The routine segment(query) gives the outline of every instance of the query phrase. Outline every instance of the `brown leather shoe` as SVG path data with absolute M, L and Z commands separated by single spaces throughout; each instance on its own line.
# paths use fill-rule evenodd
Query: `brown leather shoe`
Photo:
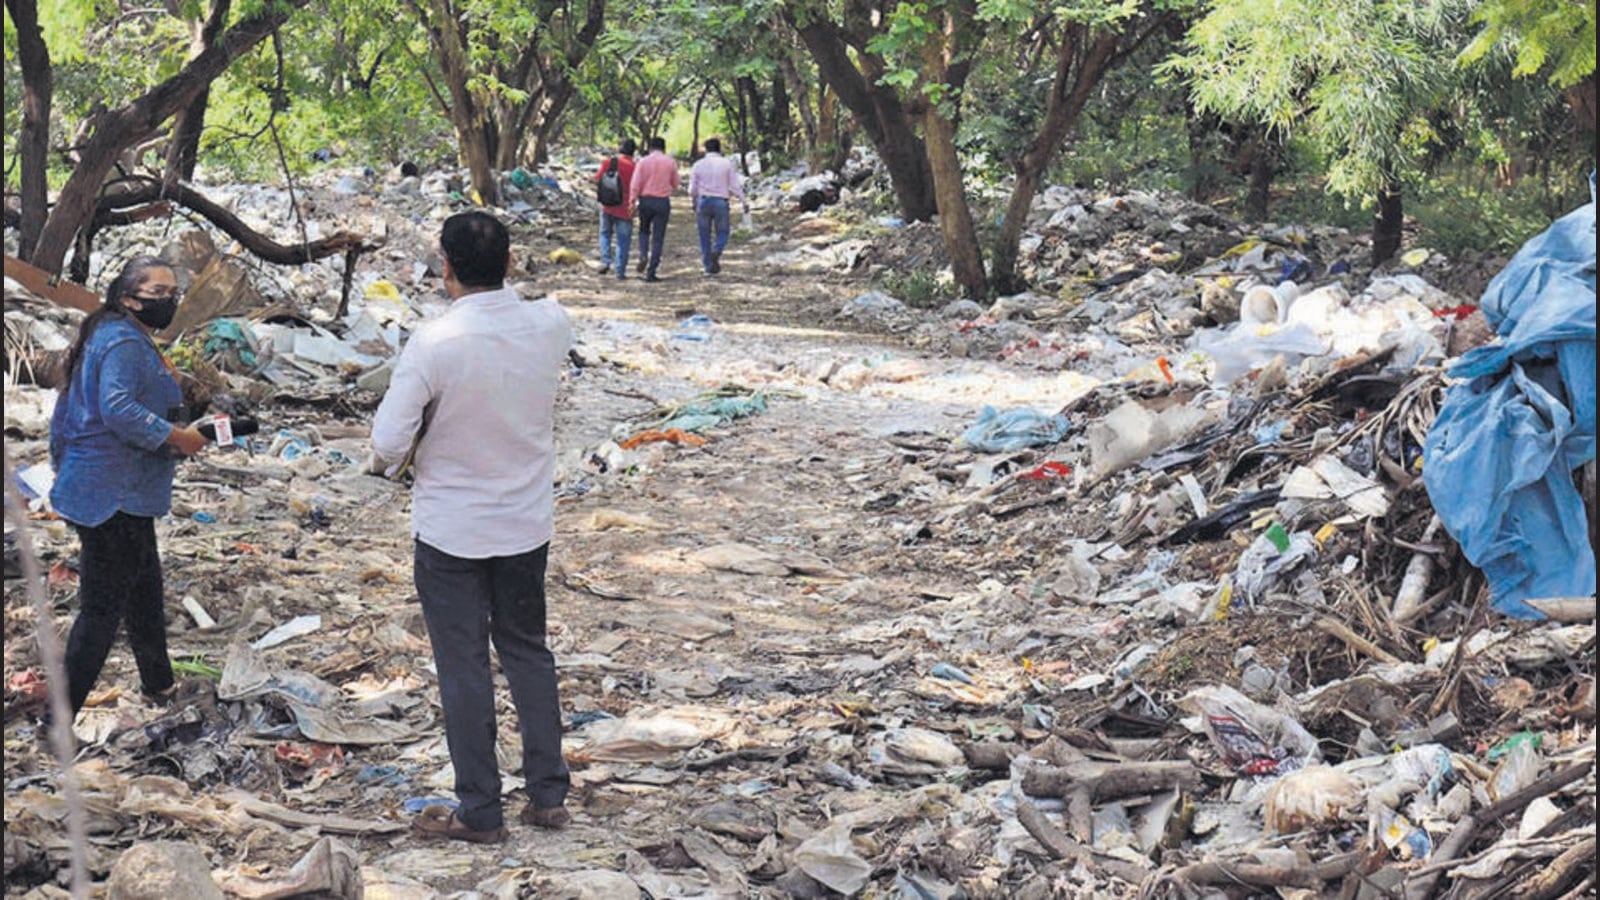
M 563 806 L 547 807 L 535 807 L 530 804 L 524 808 L 520 815 L 520 819 L 522 823 L 536 827 L 554 830 L 561 829 L 571 822 L 571 815 Z
M 451 810 L 443 806 L 428 806 L 412 821 L 412 832 L 418 837 L 439 840 L 456 840 L 482 844 L 500 843 L 507 839 L 508 831 L 504 827 L 480 830 L 467 827 Z

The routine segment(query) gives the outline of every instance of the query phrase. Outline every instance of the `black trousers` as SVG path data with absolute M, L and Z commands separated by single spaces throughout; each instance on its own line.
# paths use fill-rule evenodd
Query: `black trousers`
M 65 662 L 72 713 L 77 714 L 97 681 L 121 625 L 126 621 L 129 642 L 139 671 L 142 689 L 148 693 L 164 691 L 175 683 L 167 648 L 162 573 L 153 519 L 118 513 L 101 525 L 93 527 L 75 526 L 80 538 L 79 612 L 68 637 Z
M 489 659 L 491 640 L 510 688 L 523 745 L 522 773 L 530 803 L 537 808 L 563 805 L 571 780 L 561 752 L 562 730 L 554 659 L 546 644 L 546 608 L 544 584 L 549 545 L 516 556 L 473 559 L 455 557 L 418 540 L 414 552 L 414 576 L 437 667 L 448 746 L 454 770 L 459 819 L 472 829 L 493 829 L 503 825 L 500 776 L 496 753 L 497 734 L 495 697 Z
M 639 260 L 647 265 L 647 274 L 651 275 L 655 274 L 661 261 L 664 239 L 671 210 L 670 198 L 641 197 L 638 203 Z

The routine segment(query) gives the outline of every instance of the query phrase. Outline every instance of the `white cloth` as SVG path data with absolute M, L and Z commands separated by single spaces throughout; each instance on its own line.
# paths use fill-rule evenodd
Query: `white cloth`
M 445 314 L 422 325 L 408 342 L 396 364 L 389 389 L 374 416 L 372 450 L 392 471 L 409 453 L 414 437 L 421 433 L 411 467 L 414 474 L 412 532 L 422 541 L 452 556 L 476 559 L 523 554 L 549 541 L 553 533 L 554 401 L 561 371 L 572 343 L 572 324 L 566 312 L 552 297 L 527 302 L 509 288 L 463 295 Z

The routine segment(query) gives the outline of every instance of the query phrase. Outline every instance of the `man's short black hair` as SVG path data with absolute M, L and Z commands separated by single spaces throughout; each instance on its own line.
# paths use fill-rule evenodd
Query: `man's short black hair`
M 451 216 L 444 221 L 440 235 L 440 246 L 458 282 L 466 287 L 495 288 L 503 285 L 507 269 L 509 249 L 509 233 L 505 225 L 493 216 L 481 211 L 470 211 Z
M 664 152 L 666 148 L 666 143 L 664 138 L 659 136 L 654 136 L 648 139 L 648 148 L 653 151 L 660 150 Z
M 716 138 L 707 138 L 704 143 L 704 150 L 708 153 L 720 153 L 722 149 L 720 139 Z
M 619 149 L 621 154 L 631 156 L 637 151 L 637 143 L 631 138 L 625 138 L 620 142 Z

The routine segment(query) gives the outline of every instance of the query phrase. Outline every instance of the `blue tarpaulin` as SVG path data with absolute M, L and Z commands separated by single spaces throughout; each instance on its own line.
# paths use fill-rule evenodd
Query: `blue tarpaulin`
M 1472 563 L 1485 573 L 1495 609 L 1517 618 L 1544 618 L 1524 601 L 1535 598 L 1590 596 L 1595 592 L 1595 563 L 1582 499 L 1572 471 L 1595 458 L 1596 380 L 1596 265 L 1594 183 L 1591 176 L 1591 203 L 1567 215 L 1527 243 L 1491 282 L 1480 306 L 1501 340 L 1463 355 L 1450 370 L 1450 376 L 1468 380 L 1452 385 L 1424 445 L 1423 479 L 1440 520 Z

